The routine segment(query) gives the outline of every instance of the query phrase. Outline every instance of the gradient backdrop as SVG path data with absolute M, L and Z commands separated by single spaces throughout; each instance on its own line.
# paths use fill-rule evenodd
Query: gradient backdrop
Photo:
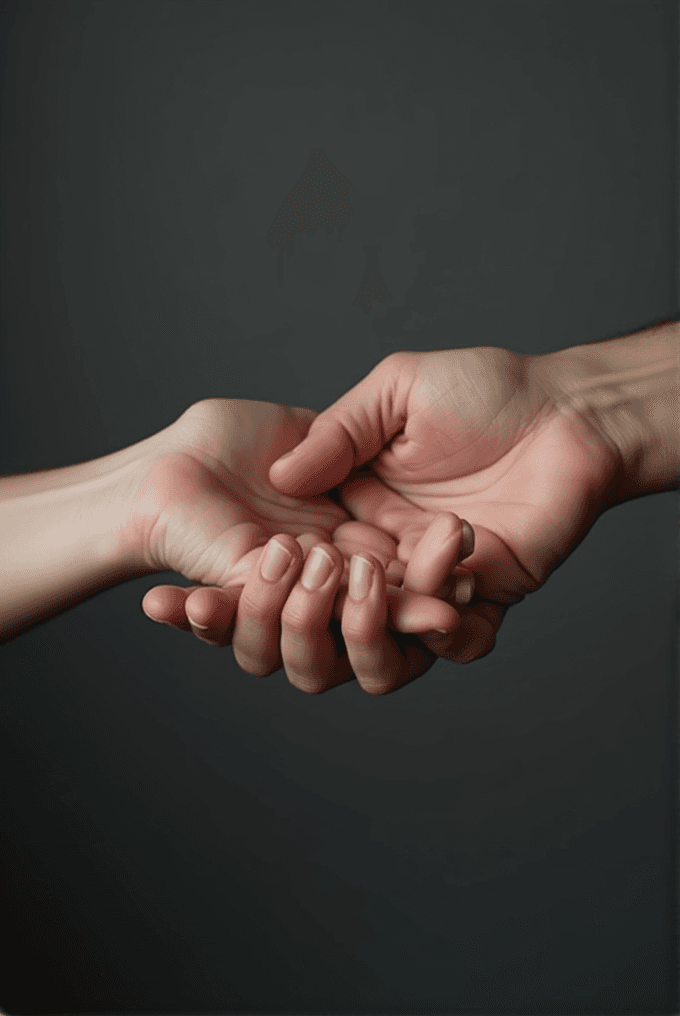
M 150 622 L 139 605 L 146 590 L 173 574 L 132 581 L 91 600 L 1 648 L 2 926 L 10 935 L 1 959 L 0 1004 L 7 1013 L 676 1013 L 678 498 L 672 491 L 610 510 L 542 590 L 508 612 L 493 654 L 465 668 L 441 661 L 424 677 L 386 699 L 367 696 L 355 682 L 317 698 L 291 688 L 283 670 L 264 680 L 243 673 L 231 654 Z M 404 0 L 97 0 L 2 2 L 0 474 L 83 462 L 131 444 L 170 424 L 196 399 L 227 396 L 326 408 L 392 351 L 495 345 L 536 354 L 627 333 L 678 314 L 678 6 L 661 0 L 442 3 Z M 316 182 L 334 195 L 334 228 L 290 232 L 290 202 Z

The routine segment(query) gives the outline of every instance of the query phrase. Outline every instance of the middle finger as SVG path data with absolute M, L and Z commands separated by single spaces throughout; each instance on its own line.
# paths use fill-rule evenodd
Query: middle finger
M 339 549 L 330 543 L 319 543 L 311 551 L 299 580 L 291 591 L 281 615 L 281 654 L 289 682 L 301 691 L 316 695 L 353 679 L 351 667 L 339 633 L 339 625 L 333 618 L 336 594 L 344 572 L 344 558 Z

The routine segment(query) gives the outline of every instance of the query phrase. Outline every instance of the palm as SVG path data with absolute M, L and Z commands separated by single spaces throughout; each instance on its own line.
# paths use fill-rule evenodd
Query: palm
M 304 438 L 316 413 L 309 409 L 245 400 L 211 399 L 196 403 L 164 433 L 165 453 L 157 457 L 138 492 L 135 509 L 139 538 L 147 564 L 155 570 L 171 569 L 203 585 L 225 588 L 243 586 L 265 543 L 276 533 L 289 533 L 298 538 L 305 551 L 320 539 L 330 542 L 337 526 L 351 518 L 346 511 L 325 494 L 302 499 L 282 495 L 269 483 L 268 474 L 272 461 Z M 383 535 L 375 533 L 369 524 L 361 526 L 362 546 L 373 547 L 391 545 L 386 557 L 394 556 L 397 548 Z
M 371 462 L 371 473 L 353 472 L 341 489 L 341 502 L 356 518 L 377 526 L 398 541 L 398 558 L 406 564 L 418 539 L 437 512 L 450 511 L 472 523 L 476 536 L 475 554 L 465 563 L 475 572 L 477 595 L 496 604 L 512 604 L 539 587 L 587 533 L 601 511 L 600 489 L 611 465 L 609 448 L 577 415 L 556 407 L 527 368 L 528 357 L 494 348 L 422 354 L 404 363 L 403 376 L 394 380 L 390 396 L 394 406 L 399 406 L 399 389 L 407 392 L 404 429 Z

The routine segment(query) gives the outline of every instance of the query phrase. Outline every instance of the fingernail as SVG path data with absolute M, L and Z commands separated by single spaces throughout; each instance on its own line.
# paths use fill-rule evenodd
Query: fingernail
M 353 600 L 360 600 L 366 597 L 369 592 L 373 570 L 373 567 L 370 562 L 361 557 L 354 555 L 351 560 L 349 584 L 349 594 Z
M 443 635 L 447 635 L 452 633 L 448 630 L 442 629 L 434 629 L 434 631 Z
M 293 454 L 296 449 L 292 449 L 292 450 L 286 453 L 279 457 L 276 461 L 277 464 L 286 460 Z
M 189 621 L 192 626 L 198 629 L 203 630 L 207 630 L 209 626 L 205 625 L 199 624 L 190 618 L 188 618 Z
M 467 605 L 471 600 L 474 592 L 475 584 L 474 575 L 464 575 L 456 577 L 454 601 L 457 605 Z
M 461 559 L 467 558 L 473 553 L 475 545 L 475 535 L 472 526 L 465 520 L 461 520 L 463 532 L 463 544 L 461 554 Z
M 280 544 L 275 540 L 271 540 L 267 547 L 260 568 L 262 577 L 267 581 L 271 582 L 275 582 L 282 578 L 286 571 L 292 559 L 292 555 Z
M 319 589 L 326 581 L 330 575 L 334 566 L 334 562 L 328 553 L 321 546 L 315 546 L 312 550 L 305 565 L 301 580 L 303 587 L 309 591 L 313 591 Z

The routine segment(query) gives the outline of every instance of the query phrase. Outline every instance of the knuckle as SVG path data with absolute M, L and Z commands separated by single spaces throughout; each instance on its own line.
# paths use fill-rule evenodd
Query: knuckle
M 397 350 L 387 355 L 380 364 L 384 369 L 397 370 L 410 363 L 412 354 L 408 351 L 402 350 Z
M 341 625 L 341 629 L 343 637 L 353 643 L 362 645 L 367 644 L 372 640 L 373 632 L 366 624 L 354 619 L 347 619 L 343 618 Z
M 253 591 L 247 591 L 244 586 L 238 605 L 238 611 L 240 615 L 246 615 L 258 618 L 262 618 L 267 614 L 266 605 L 258 595 Z
M 298 603 L 287 603 L 281 615 L 281 623 L 286 629 L 289 634 L 301 636 L 309 633 L 311 627 L 309 615 L 302 604 Z

